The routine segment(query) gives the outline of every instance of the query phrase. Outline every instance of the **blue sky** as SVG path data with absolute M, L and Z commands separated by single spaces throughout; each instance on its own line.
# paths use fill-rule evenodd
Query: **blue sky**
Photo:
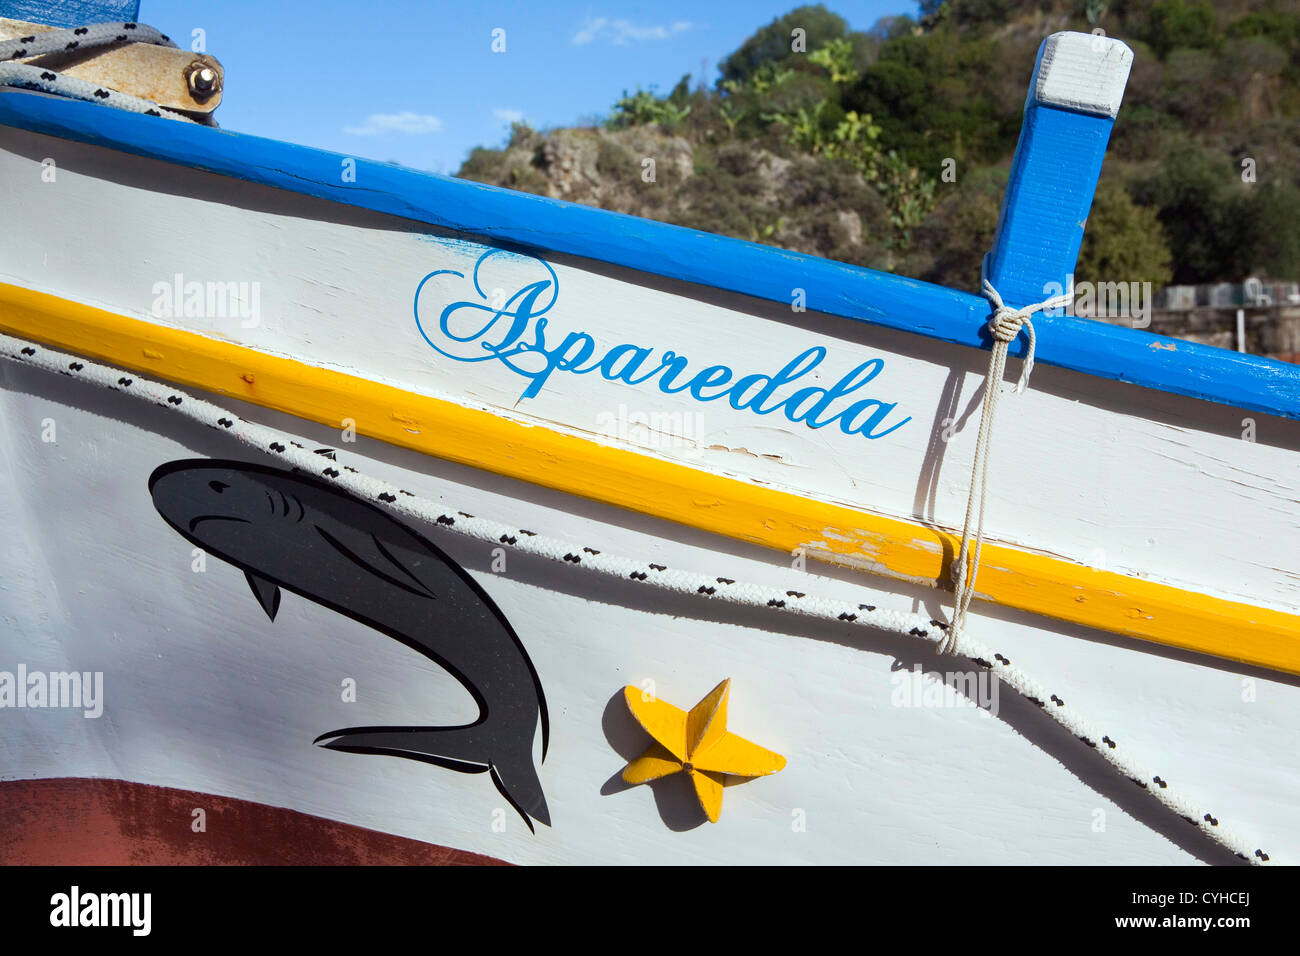
M 194 29 L 203 29 L 206 49 L 227 68 L 226 92 L 216 116 L 222 127 L 438 172 L 454 173 L 473 146 L 502 144 L 511 118 L 522 117 L 537 127 L 572 125 L 587 117 L 607 114 L 624 89 L 655 86 L 666 93 L 685 72 L 716 79 L 716 64 L 756 29 L 800 4 L 800 0 L 658 0 L 648 3 L 613 0 L 540 2 L 396 0 L 362 3 L 337 0 L 142 0 L 139 17 L 189 47 Z M 855 29 L 867 29 L 883 16 L 917 11 L 913 0 L 826 0 Z M 504 29 L 505 53 L 492 52 L 493 29 Z

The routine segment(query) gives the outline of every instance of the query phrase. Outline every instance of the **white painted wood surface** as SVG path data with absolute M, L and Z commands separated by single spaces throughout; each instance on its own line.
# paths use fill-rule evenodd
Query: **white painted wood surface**
M 1062 32 L 1051 35 L 1044 42 L 1031 84 L 1030 97 L 1038 103 L 1113 118 L 1118 114 L 1133 58 L 1133 52 L 1121 41 L 1103 35 L 1090 35 L 1073 32 Z
M 504 833 L 491 826 L 502 802 L 488 781 L 405 760 L 323 751 L 310 741 L 339 725 L 456 721 L 474 712 L 463 690 L 437 668 L 389 639 L 289 594 L 272 624 L 249 594 L 241 572 L 214 559 L 194 574 L 190 547 L 158 518 L 145 486 L 154 465 L 180 456 L 250 456 L 230 437 L 187 425 L 168 412 L 64 378 L 4 363 L 0 448 L 9 476 L 0 509 L 5 535 L 0 668 L 104 670 L 105 715 L 92 721 L 73 711 L 0 711 L 2 779 L 97 774 L 239 797 L 522 862 L 1169 863 L 1223 860 L 1191 831 L 1014 694 L 1000 695 L 997 718 L 966 707 L 902 707 L 895 667 L 943 667 L 926 647 L 845 627 L 809 625 L 619 586 L 576 569 L 511 560 L 504 573 L 491 574 L 488 548 L 435 527 L 421 529 L 475 574 L 517 628 L 539 670 L 552 714 L 551 753 L 540 770 L 555 824 L 532 837 L 507 808 Z M 1211 803 L 1222 819 L 1251 825 L 1279 861 L 1300 853 L 1293 808 L 1300 777 L 1291 758 L 1300 700 L 1294 680 L 1196 661 L 1015 614 L 982 615 L 979 633 L 1118 735 L 1155 758 L 1165 776 Z M 935 595 L 844 573 L 800 574 L 760 551 L 443 463 L 362 439 L 340 449 L 339 459 L 454 507 L 685 567 L 807 587 L 905 610 Z M 696 825 L 693 795 L 675 784 L 607 793 L 625 761 L 646 743 L 616 697 L 622 685 L 652 680 L 663 698 L 689 706 L 725 675 L 734 679 L 729 727 L 789 757 L 782 773 L 727 789 L 721 823 Z M 337 433 L 241 403 L 239 414 L 296 432 L 309 447 L 336 443 Z M 340 681 L 358 681 L 358 703 L 341 703 Z M 46 419 L 57 422 L 57 443 L 41 442 Z
M 261 321 L 246 329 L 239 318 L 158 318 L 154 321 L 493 410 L 502 415 L 620 444 L 601 433 L 613 421 L 654 414 L 666 434 L 633 434 L 648 453 L 890 516 L 916 517 L 959 528 L 966 497 L 985 353 L 817 314 L 817 288 L 806 289 L 808 313 L 607 269 L 598 275 L 579 263 L 554 262 L 560 299 L 548 315 L 548 342 L 585 330 L 605 349 L 627 342 L 655 349 L 650 368 L 668 348 L 688 357 L 692 374 L 718 362 L 743 373 L 773 372 L 811 346 L 828 349 L 819 373 L 797 383 L 827 386 L 863 362 L 883 357 L 886 367 L 860 394 L 898 403 L 886 426 L 911 415 L 911 422 L 877 441 L 843 434 L 834 425 L 818 430 L 643 386 L 557 372 L 535 398 L 519 400 L 527 381 L 495 362 L 466 365 L 441 357 L 419 336 L 411 304 L 420 279 L 438 268 L 469 273 L 484 248 L 386 217 L 82 145 L 6 129 L 0 131 L 0 204 L 15 209 L 39 195 L 45 223 L 39 243 L 17 229 L 0 236 L 0 278 L 136 317 L 151 318 L 155 284 L 183 280 L 259 283 Z M 1263 606 L 1294 611 L 1300 574 L 1300 423 L 1039 366 L 1027 393 L 1007 400 L 996 438 L 987 529 L 992 538 L 1098 567 Z M 494 279 L 509 294 L 539 275 L 536 260 L 503 257 Z M 42 184 L 40 160 L 58 155 L 58 182 Z
M 157 517 L 145 485 L 156 464 L 187 455 L 249 457 L 237 443 L 129 399 L 8 363 L 0 365 L 0 450 L 4 463 L 0 668 L 104 670 L 107 712 L 97 721 L 73 711 L 2 711 L 0 779 L 97 774 L 240 797 L 521 862 L 1173 863 L 1224 858 L 1025 702 L 1006 693 L 995 718 L 966 707 L 900 707 L 897 667 L 949 668 L 921 645 L 853 630 L 744 613 L 593 580 L 582 571 L 517 560 L 493 575 L 489 549 L 436 528 L 421 529 L 471 570 L 511 619 L 538 668 L 550 706 L 553 744 L 541 772 L 555 826 L 532 836 L 508 810 L 503 833 L 491 826 L 502 802 L 487 779 L 393 758 L 326 752 L 310 741 L 341 725 L 450 722 L 473 714 L 466 694 L 435 666 L 383 636 L 290 595 L 269 623 L 236 570 L 215 560 L 193 574 L 190 548 Z M 589 377 L 556 375 L 537 398 L 518 402 L 523 381 L 503 369 L 442 362 L 417 334 L 410 304 L 417 282 L 432 270 L 469 268 L 482 250 L 391 219 L 7 129 L 0 133 L 0 208 L 42 210 L 40 230 L 0 233 L 0 278 L 144 319 L 150 315 L 155 283 L 187 280 L 260 282 L 262 321 L 169 319 L 159 321 L 588 435 L 602 410 L 704 415 L 697 446 L 651 447 L 651 453 L 875 511 L 957 524 L 964 500 L 975 422 L 941 440 L 949 419 L 968 423 L 985 356 L 869 326 L 698 291 L 556 261 L 562 298 L 549 317 L 555 330 L 591 332 L 605 347 L 626 341 L 687 354 L 694 370 L 719 362 L 745 372 L 771 372 L 811 345 L 824 345 L 836 374 L 879 355 L 887 366 L 871 387 L 913 421 L 877 442 L 831 430 L 774 428 L 772 419 Z M 1236 410 L 1038 367 L 1030 391 L 1005 402 L 994 459 L 990 528 L 997 539 L 1270 607 L 1294 608 L 1300 534 L 1297 424 L 1257 415 L 1252 444 Z M 1293 810 L 1300 774 L 1291 756 L 1300 714 L 1298 681 L 982 607 L 973 628 L 1107 729 L 1285 860 L 1300 851 Z M 795 574 L 780 556 L 363 440 L 340 446 L 338 432 L 241 404 L 239 414 L 340 449 L 339 460 L 461 509 L 612 550 L 743 579 L 785 581 Z M 617 772 L 646 743 L 616 697 L 623 684 L 652 680 L 663 698 L 687 707 L 727 675 L 733 679 L 730 728 L 790 758 L 783 773 L 727 790 L 721 824 L 699 826 L 682 781 L 618 792 Z M 939 614 L 938 593 L 840 571 L 797 577 L 833 595 Z M 501 284 L 524 282 L 530 262 L 506 261 Z M 41 159 L 57 156 L 58 183 L 41 183 Z M 341 703 L 340 680 L 358 681 L 358 703 Z M 56 422 L 58 441 L 40 440 L 44 421 Z

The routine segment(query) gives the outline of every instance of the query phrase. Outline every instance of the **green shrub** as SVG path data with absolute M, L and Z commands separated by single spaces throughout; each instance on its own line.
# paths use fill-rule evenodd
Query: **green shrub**
M 752 35 L 739 48 L 720 63 L 719 68 L 723 81 L 746 83 L 762 68 L 779 66 L 802 55 L 792 50 L 792 32 L 796 29 L 804 30 L 805 52 L 814 50 L 833 40 L 844 38 L 848 32 L 847 22 L 840 16 L 827 10 L 822 4 L 802 6 L 775 20 Z
M 1300 278 L 1300 18 L 1294 0 L 922 0 L 918 18 L 888 16 L 862 32 L 822 5 L 798 7 L 757 30 L 720 64 L 717 84 L 693 88 L 687 75 L 665 96 L 652 89 L 625 93 L 582 144 L 576 154 L 596 164 L 558 190 L 543 162 L 555 137 L 516 125 L 503 149 L 474 149 L 459 175 L 541 193 L 554 193 L 697 228 L 902 272 L 974 290 L 982 257 L 992 241 L 1008 167 L 1020 130 L 1025 83 L 1046 23 L 1087 30 L 1094 23 L 1133 46 L 1136 57 L 1078 264 L 1079 276 L 1143 281 L 1214 282 L 1260 273 L 1276 278 Z M 641 182 L 640 156 L 664 155 L 655 186 Z M 1258 165 L 1259 184 L 1242 183 L 1240 162 L 1246 156 Z M 957 182 L 939 179 L 949 160 L 956 162 Z M 804 30 L 805 51 L 791 49 L 794 29 Z
M 979 291 L 982 259 L 992 246 L 1007 176 L 1006 169 L 984 169 L 961 178 L 957 183 L 939 184 L 939 198 L 932 212 L 917 228 L 912 248 L 898 265 L 899 271 L 938 284 L 974 292 Z
M 1253 188 L 1245 209 L 1252 227 L 1248 232 L 1250 273 L 1273 278 L 1292 278 L 1300 276 L 1300 189 L 1291 183 L 1267 182 Z
M 692 109 L 684 101 L 686 96 L 661 98 L 655 95 L 652 90 L 638 89 L 635 94 L 629 95 L 625 91 L 623 96 L 616 104 L 608 122 L 610 128 L 615 129 L 654 124 L 668 131 L 676 130 Z M 682 84 L 688 82 L 684 77 Z
M 1111 179 L 1103 179 L 1098 188 L 1087 222 L 1075 275 L 1078 281 L 1101 282 L 1151 282 L 1157 290 L 1167 284 L 1171 277 L 1171 252 L 1155 209 L 1135 205 L 1122 185 Z
M 1143 38 L 1162 59 L 1177 48 L 1191 48 L 1210 49 L 1217 45 L 1219 37 L 1213 7 L 1207 2 L 1189 3 L 1185 0 L 1159 0 L 1151 6 L 1148 22 Z
M 1229 25 L 1226 32 L 1228 36 L 1236 38 L 1259 37 L 1271 40 L 1284 49 L 1292 48 L 1300 38 L 1300 13 L 1268 10 L 1248 14 Z
M 1240 279 L 1252 270 L 1251 258 L 1256 254 L 1248 237 L 1251 228 L 1245 213 L 1246 189 L 1225 158 L 1193 143 L 1186 143 L 1170 149 L 1158 171 L 1134 184 L 1133 193 L 1137 202 L 1154 210 L 1163 229 L 1173 259 L 1173 280 L 1181 285 L 1212 281 L 1217 278 Z

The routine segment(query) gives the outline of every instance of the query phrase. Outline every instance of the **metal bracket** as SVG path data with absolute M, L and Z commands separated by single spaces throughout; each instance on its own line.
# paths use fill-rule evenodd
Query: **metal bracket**
M 224 73 L 222 66 L 214 57 L 181 49 L 142 43 L 131 43 L 119 47 L 92 49 L 70 53 L 52 53 L 19 61 L 99 84 L 135 96 L 151 100 L 165 108 L 186 112 L 200 118 L 213 112 L 221 102 Z M 0 17 L 0 41 L 58 29 L 50 26 Z

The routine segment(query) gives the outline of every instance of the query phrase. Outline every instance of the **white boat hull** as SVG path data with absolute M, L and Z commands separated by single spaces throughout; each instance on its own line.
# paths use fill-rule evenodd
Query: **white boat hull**
M 41 189 L 41 229 L 0 235 L 5 332 L 138 375 L 181 383 L 174 409 L 15 360 L 0 362 L 0 445 L 9 478 L 0 505 L 4 539 L 0 671 L 103 673 L 103 712 L 17 705 L 0 710 L 0 781 L 101 777 L 249 801 L 517 863 L 1219 863 L 1233 858 L 1049 720 L 1035 703 L 916 638 L 678 594 L 495 546 L 434 522 L 407 521 L 473 575 L 517 632 L 541 679 L 550 716 L 550 747 L 539 770 L 553 825 L 530 830 L 487 779 L 411 760 L 325 750 L 312 742 L 336 726 L 451 724 L 475 719 L 475 701 L 445 669 L 373 629 L 291 593 L 270 621 L 236 567 L 197 551 L 158 516 L 147 482 L 159 464 L 194 456 L 287 466 L 282 458 L 184 417 L 180 396 L 204 398 L 309 449 L 333 449 L 321 465 L 386 481 L 417 498 L 605 553 L 944 621 L 952 594 L 933 587 L 966 504 L 985 354 L 955 343 L 844 318 L 845 301 L 822 305 L 816 284 L 790 293 L 807 310 L 559 252 L 543 255 L 418 221 L 11 126 L 0 126 L 0 206 L 15 211 Z M 1300 533 L 1300 424 L 1286 415 L 1041 365 L 1028 392 L 1005 399 L 991 474 L 990 549 L 969 631 L 1024 669 L 1277 859 L 1297 859 L 1300 840 L 1292 809 L 1300 778 L 1290 754 L 1300 723 L 1293 630 Z M 687 708 L 725 677 L 733 680 L 728 727 L 788 758 L 782 772 L 727 788 L 721 822 L 708 825 L 681 777 L 629 789 L 619 773 L 649 742 L 622 702 L 628 684 Z M 533 282 L 554 300 L 524 330 L 575 345 L 550 372 L 484 355 Z M 769 377 L 814 349 L 818 367 L 773 391 L 767 411 L 705 391 L 710 367 Z M 371 417 L 262 373 L 291 363 L 357 385 Z M 523 435 L 527 441 L 447 444 L 432 407 Z M 801 388 L 831 389 L 848 377 L 853 388 L 827 399 L 822 427 L 808 428 L 791 396 Z M 665 371 L 637 382 L 599 361 L 619 349 Z M 209 307 L 212 284 L 237 283 L 223 314 Z M 472 334 L 464 316 L 495 314 L 497 331 Z M 794 503 L 794 517 L 764 518 L 763 502 Z M 815 524 L 828 507 L 863 523 Z M 66 310 L 67 325 L 41 319 L 51 307 Z M 697 495 L 671 482 L 700 475 Z M 38 185 L 53 156 L 58 183 Z M 955 671 L 967 694 L 941 686 Z

